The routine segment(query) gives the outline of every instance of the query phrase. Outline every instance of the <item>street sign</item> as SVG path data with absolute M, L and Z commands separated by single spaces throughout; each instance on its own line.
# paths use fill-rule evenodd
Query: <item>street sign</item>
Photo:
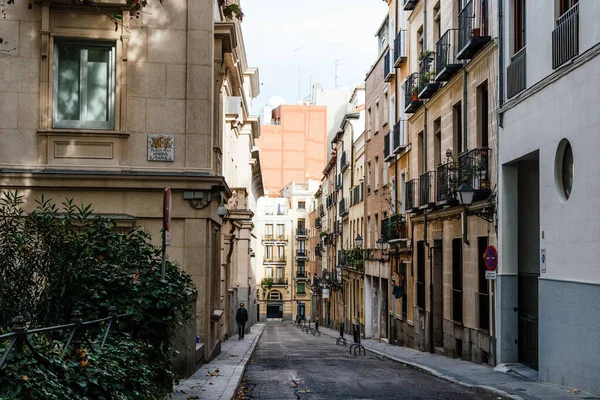
M 496 271 L 490 271 L 486 270 L 485 273 L 485 278 L 488 280 L 495 280 L 496 278 Z
M 546 249 L 541 249 L 541 273 L 546 273 Z
M 498 256 L 496 248 L 491 245 L 486 248 L 484 255 L 486 270 L 489 271 L 495 271 L 498 261 Z
M 322 298 L 325 299 L 329 299 L 330 295 L 330 292 L 328 288 L 324 288 L 322 291 Z
M 171 199 L 171 191 L 169 187 L 168 187 L 164 189 L 163 200 L 163 227 L 166 231 L 170 230 L 171 216 L 171 205 L 172 207 Z
M 165 231 L 165 244 L 166 246 L 170 246 L 171 244 L 171 234 L 169 230 Z

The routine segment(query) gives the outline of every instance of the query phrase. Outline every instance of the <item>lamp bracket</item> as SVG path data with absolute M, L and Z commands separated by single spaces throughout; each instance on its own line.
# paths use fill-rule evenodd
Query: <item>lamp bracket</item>
M 193 208 L 197 210 L 201 210 L 207 208 L 211 203 L 213 199 L 220 198 L 221 201 L 225 201 L 224 200 L 222 192 L 226 189 L 223 185 L 212 185 L 210 190 L 183 191 L 183 199 L 188 201 L 189 205 Z

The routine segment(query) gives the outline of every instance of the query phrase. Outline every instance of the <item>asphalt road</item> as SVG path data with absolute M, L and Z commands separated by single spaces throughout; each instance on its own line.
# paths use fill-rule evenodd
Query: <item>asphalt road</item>
M 307 334 L 289 323 L 267 325 L 244 375 L 241 388 L 245 399 L 415 399 L 497 399 L 497 396 L 489 396 L 426 374 L 368 352 L 366 356 L 354 356 L 349 354 L 349 347 L 337 346 L 335 339 L 325 335 L 317 337 Z

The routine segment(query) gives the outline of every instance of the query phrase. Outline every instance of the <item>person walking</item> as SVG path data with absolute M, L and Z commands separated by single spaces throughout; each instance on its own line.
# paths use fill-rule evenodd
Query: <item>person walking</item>
M 248 312 L 244 307 L 244 303 L 240 303 L 240 305 L 237 311 L 236 318 L 237 323 L 238 327 L 238 331 L 239 339 L 243 339 L 244 337 L 245 329 L 245 325 L 248 319 Z

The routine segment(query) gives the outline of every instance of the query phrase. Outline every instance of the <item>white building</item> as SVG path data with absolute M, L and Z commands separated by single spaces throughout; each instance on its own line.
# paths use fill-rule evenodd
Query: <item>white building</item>
M 539 370 L 539 379 L 600 393 L 600 305 L 600 264 L 594 252 L 600 244 L 600 163 L 598 159 L 600 118 L 598 107 L 600 103 L 600 33 L 600 0 L 527 0 L 504 0 L 501 40 L 501 78 L 499 150 L 499 241 L 500 245 L 497 313 L 498 363 L 520 362 Z

